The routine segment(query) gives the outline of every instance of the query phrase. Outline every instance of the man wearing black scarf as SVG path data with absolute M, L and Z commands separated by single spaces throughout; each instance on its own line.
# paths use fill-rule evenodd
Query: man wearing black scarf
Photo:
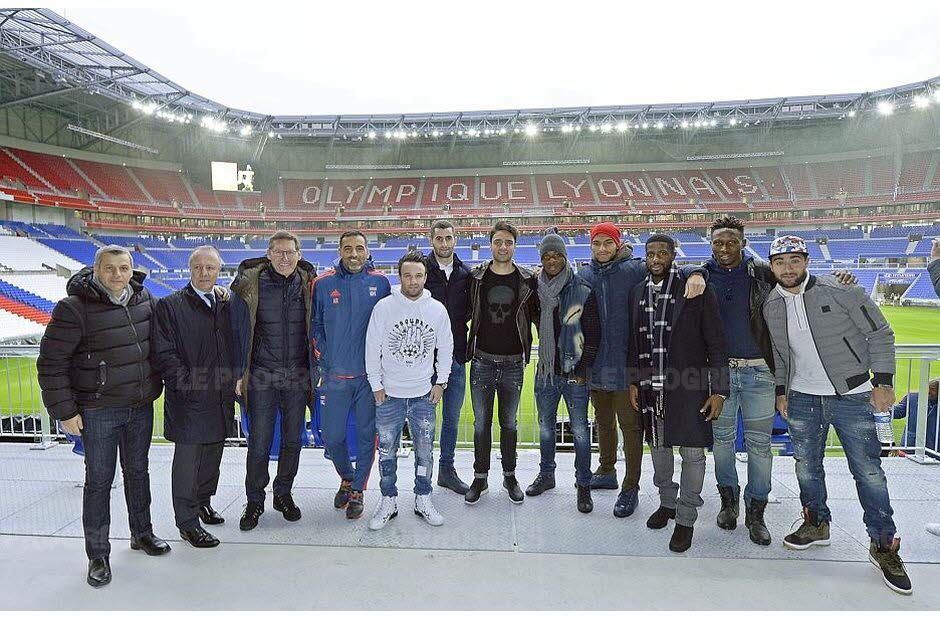
M 727 347 L 715 295 L 709 288 L 699 298 L 683 299 L 684 278 L 674 264 L 676 253 L 674 240 L 666 235 L 652 235 L 646 243 L 647 278 L 633 289 L 631 299 L 630 394 L 631 403 L 640 411 L 647 441 L 650 445 L 654 470 L 654 483 L 659 490 L 661 506 L 648 520 L 647 527 L 662 530 L 672 518 L 676 524 L 669 546 L 672 551 L 683 552 L 690 548 L 697 510 L 703 503 L 701 496 L 705 471 L 705 448 L 713 443 L 711 422 L 720 416 L 724 400 L 729 394 Z M 682 464 L 679 484 L 673 482 L 675 446 L 679 448 Z

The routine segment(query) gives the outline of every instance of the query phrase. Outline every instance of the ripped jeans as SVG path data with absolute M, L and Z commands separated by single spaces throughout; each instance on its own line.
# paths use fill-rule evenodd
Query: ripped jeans
M 896 532 L 886 479 L 880 460 L 881 446 L 877 438 L 872 406 L 869 401 L 871 392 L 840 396 L 832 395 L 812 395 L 791 391 L 788 398 L 789 431 L 793 444 L 801 504 L 817 516 L 818 521 L 831 522 L 831 516 L 827 501 L 827 493 L 823 461 L 829 427 L 834 427 L 842 445 L 850 472 L 855 480 L 859 500 L 863 510 L 863 518 L 868 534 L 872 540 L 885 545 L 891 544 Z
M 415 462 L 415 482 L 414 491 L 416 495 L 428 495 L 432 492 L 431 479 L 433 468 L 433 460 L 432 451 L 435 433 L 436 415 L 436 407 L 428 401 L 430 393 L 423 396 L 410 398 L 387 397 L 383 403 L 376 407 L 375 417 L 379 443 L 380 493 L 386 497 L 396 497 L 398 493 L 397 486 L 397 452 L 404 422 L 407 419 L 412 440 Z

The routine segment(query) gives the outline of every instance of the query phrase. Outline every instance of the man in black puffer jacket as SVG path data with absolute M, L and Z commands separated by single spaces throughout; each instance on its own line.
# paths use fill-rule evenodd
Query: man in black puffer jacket
M 67 286 L 68 296 L 56 304 L 41 342 L 37 368 L 43 401 L 51 416 L 60 421 L 68 433 L 81 436 L 84 445 L 86 473 L 83 496 L 83 523 L 86 551 L 89 560 L 88 583 L 97 588 L 111 581 L 109 560 L 110 494 L 120 445 L 132 549 L 142 549 L 149 555 L 161 555 L 171 550 L 167 543 L 153 534 L 150 513 L 151 502 L 148 457 L 153 425 L 153 401 L 160 395 L 162 384 L 149 362 L 152 297 L 143 284 L 145 273 L 133 271 L 132 257 L 126 248 L 107 246 L 97 250 L 93 268 L 84 268 L 70 279 Z

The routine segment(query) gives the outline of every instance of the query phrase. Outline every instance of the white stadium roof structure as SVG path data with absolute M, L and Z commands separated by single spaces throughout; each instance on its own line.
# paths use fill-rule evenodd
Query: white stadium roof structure
M 182 124 L 197 123 L 221 134 L 285 138 L 343 139 L 468 137 L 497 140 L 510 133 L 649 130 L 669 132 L 691 128 L 769 126 L 832 121 L 859 114 L 887 114 L 904 107 L 919 107 L 932 99 L 940 103 L 940 77 L 871 92 L 669 104 L 639 104 L 578 108 L 557 108 L 363 115 L 301 115 L 277 116 L 231 108 L 190 91 L 49 9 L 4 9 L 0 9 L 0 109 L 29 104 L 70 113 L 89 136 L 89 143 L 96 141 L 95 132 L 109 133 L 151 117 Z

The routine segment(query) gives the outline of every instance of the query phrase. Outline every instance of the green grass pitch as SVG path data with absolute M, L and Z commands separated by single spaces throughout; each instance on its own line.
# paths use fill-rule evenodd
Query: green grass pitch
M 40 406 L 40 392 L 36 376 L 35 360 L 30 358 L 9 358 L 0 358 L 0 415 L 23 415 L 38 411 Z M 882 307 L 883 312 L 895 331 L 898 344 L 927 344 L 940 342 L 940 309 L 915 307 Z M 537 445 L 539 434 L 533 389 L 535 366 L 534 361 L 526 367 L 523 391 L 518 418 L 519 441 L 524 444 Z M 912 365 L 906 360 L 899 360 L 895 382 L 898 400 L 910 390 L 917 391 L 920 371 L 918 362 Z M 468 390 L 462 411 L 458 441 L 465 446 L 472 444 L 473 415 L 469 395 L 469 380 L 468 376 Z M 162 433 L 163 396 L 155 402 L 155 432 Z M 896 436 L 900 436 L 903 426 L 903 419 L 895 422 Z M 494 430 L 494 440 L 498 440 L 498 426 Z M 563 418 L 565 409 L 562 404 L 559 413 Z M 940 376 L 940 372 L 934 369 L 934 376 Z

